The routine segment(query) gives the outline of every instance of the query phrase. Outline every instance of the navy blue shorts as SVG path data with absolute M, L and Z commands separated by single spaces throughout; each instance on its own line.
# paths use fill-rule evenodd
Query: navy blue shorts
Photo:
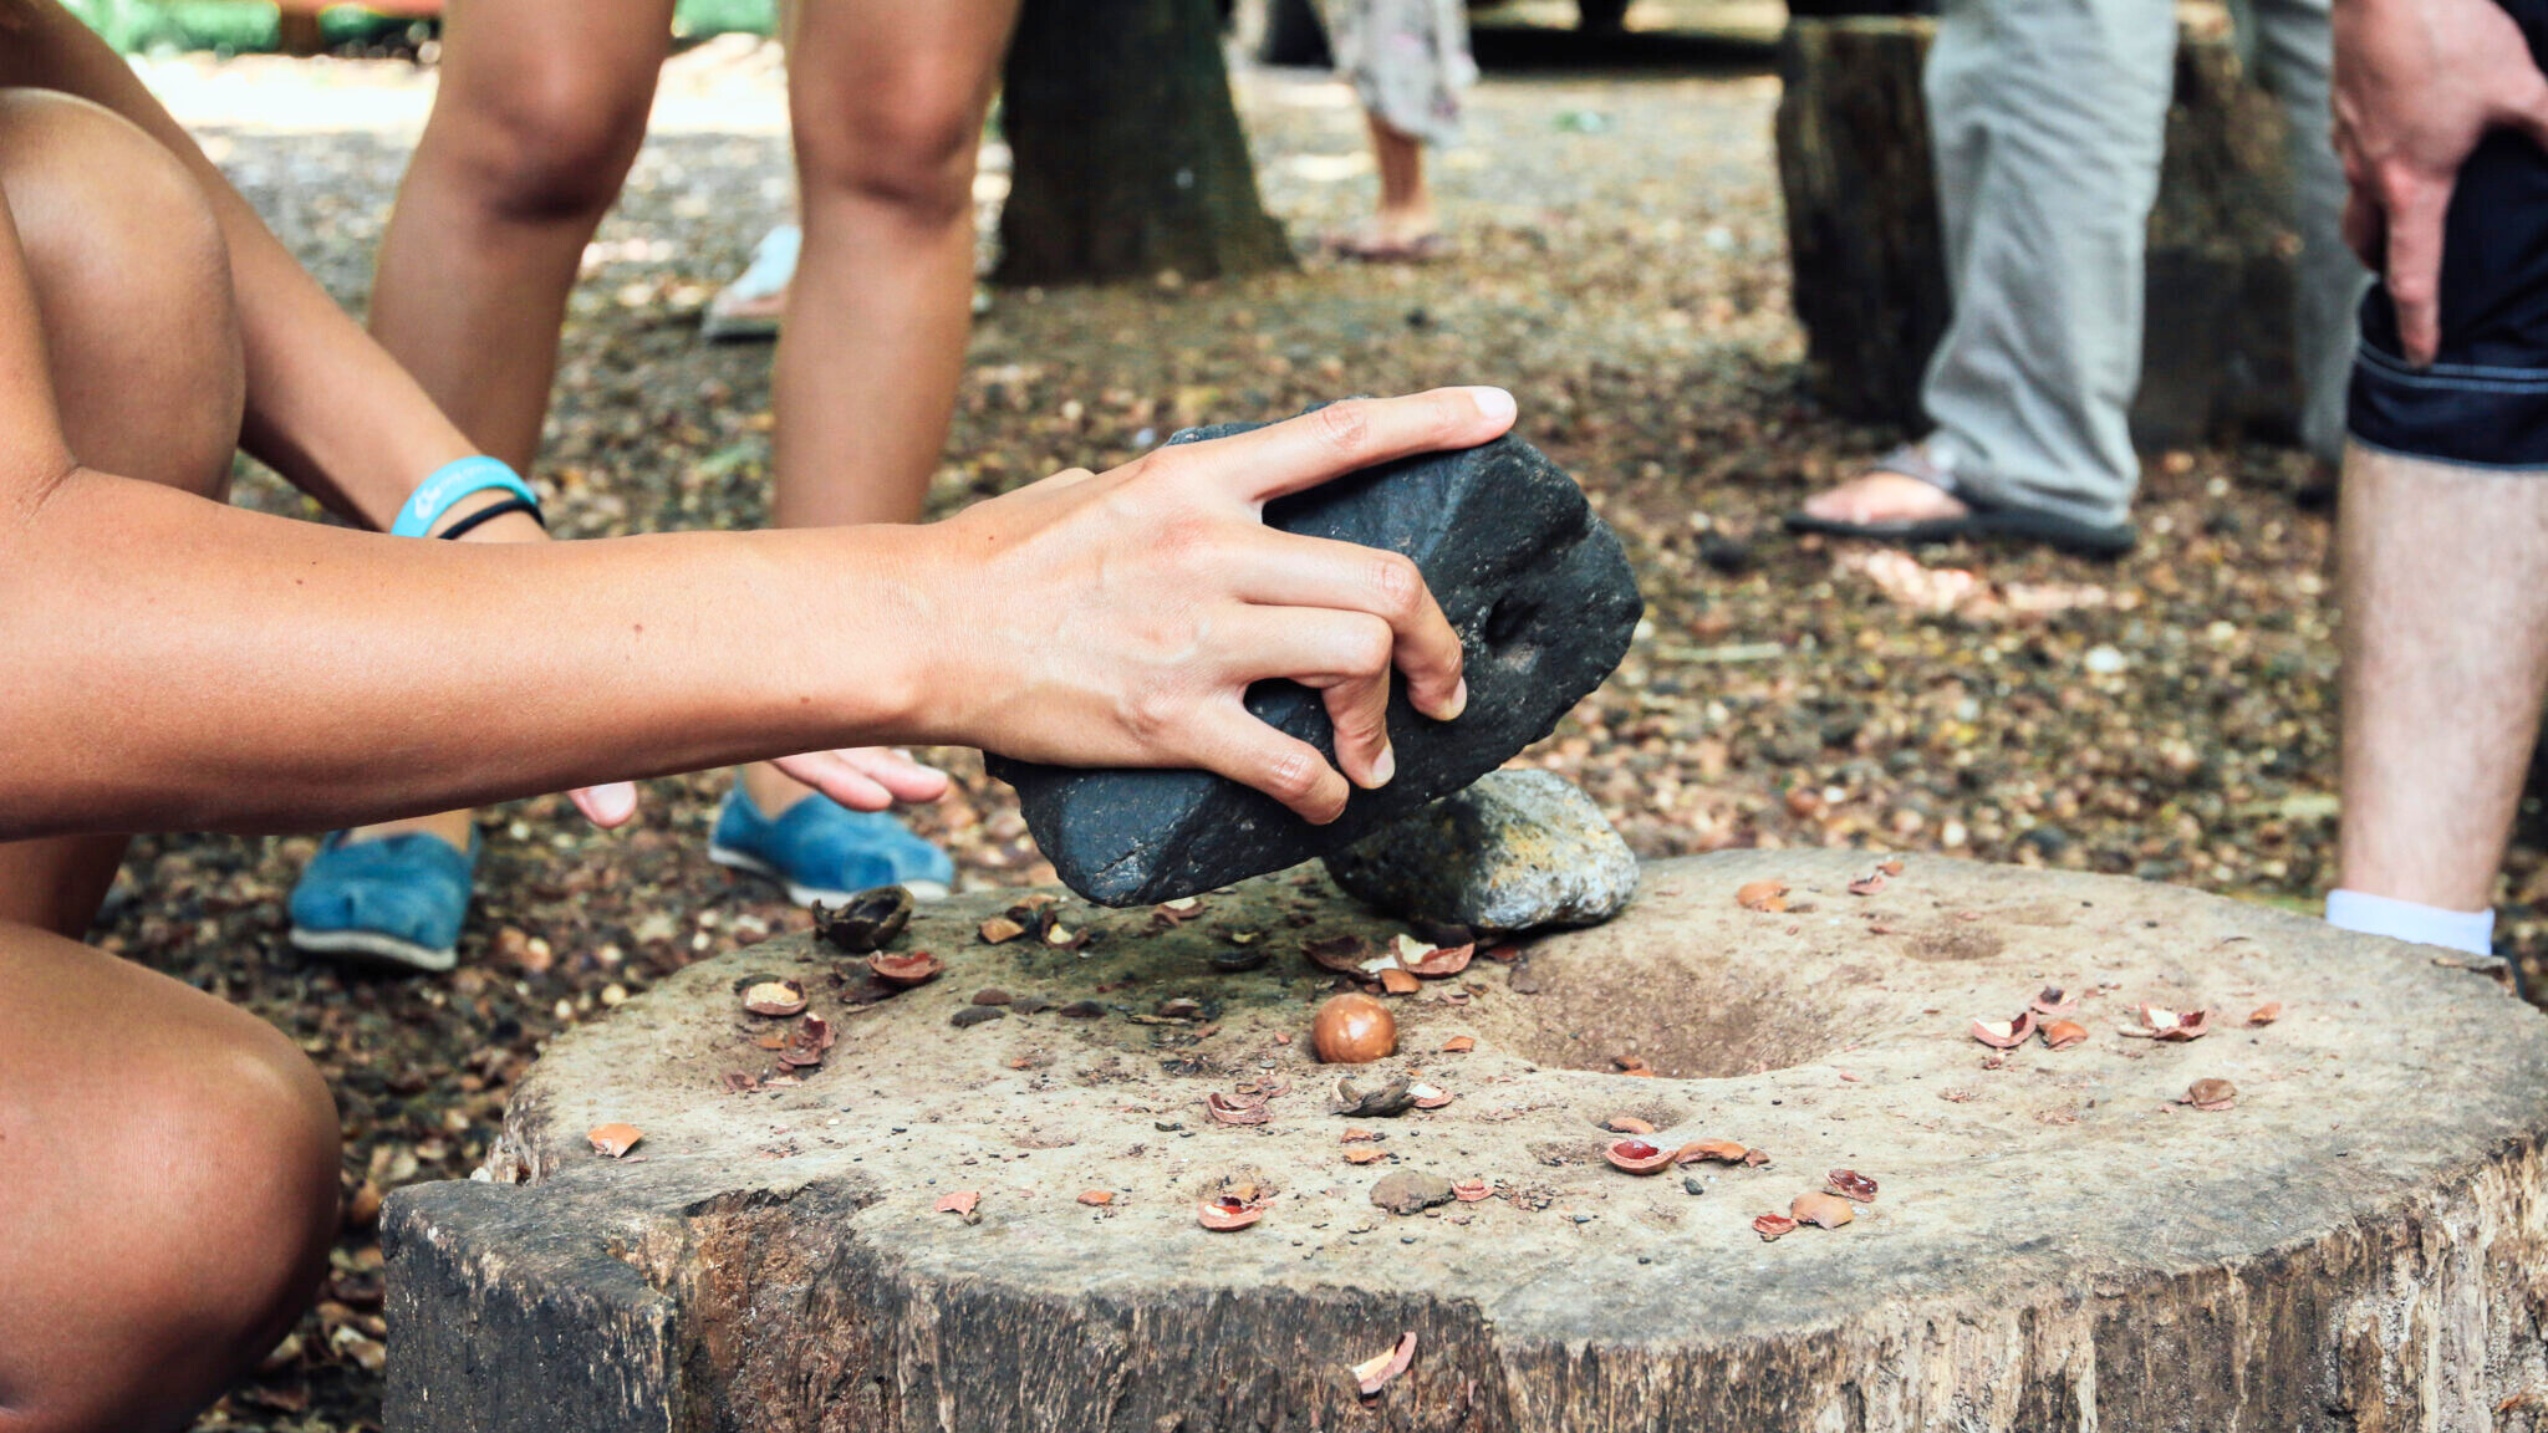
M 2484 140 L 2460 172 L 2446 220 L 2440 295 L 2441 344 L 2432 366 L 2411 370 L 2400 357 L 2394 309 L 2383 285 L 2371 288 L 2361 308 L 2362 343 L 2350 387 L 2348 425 L 2353 437 L 2374 448 L 2453 464 L 2515 468 L 2548 468 L 2548 152 L 2524 134 L 2501 130 Z M 2535 62 L 2548 54 L 2548 0 L 2498 0 L 2522 28 Z

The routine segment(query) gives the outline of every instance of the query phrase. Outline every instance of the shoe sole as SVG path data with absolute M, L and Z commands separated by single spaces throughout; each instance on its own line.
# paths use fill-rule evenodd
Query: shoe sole
M 295 927 L 289 932 L 289 944 L 298 951 L 348 964 L 409 973 L 448 973 L 456 967 L 456 947 L 437 950 L 375 932 L 354 931 L 312 932 Z
M 707 854 L 713 863 L 769 880 L 782 886 L 793 904 L 809 907 L 818 902 L 833 905 L 843 904 L 861 892 L 808 887 L 791 881 L 769 864 L 747 853 L 712 843 Z M 949 893 L 946 884 L 924 880 L 898 881 L 917 903 L 932 903 L 946 899 Z

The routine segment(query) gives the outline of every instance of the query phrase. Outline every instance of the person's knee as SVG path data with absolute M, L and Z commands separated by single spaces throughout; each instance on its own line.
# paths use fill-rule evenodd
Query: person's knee
M 614 201 L 645 135 L 652 90 L 643 78 L 601 71 L 573 54 L 527 57 L 471 79 L 465 92 L 447 94 L 439 104 L 452 107 L 447 115 L 438 110 L 427 144 L 454 159 L 475 201 L 496 217 L 521 222 L 597 219 Z
M 796 116 L 796 142 L 800 180 L 811 201 L 827 196 L 850 197 L 891 206 L 919 224 L 943 225 L 969 213 L 982 115 L 971 76 L 925 70 L 814 105 Z
M 200 180 L 163 145 L 118 115 L 85 100 L 49 91 L 0 90 L 0 181 L 48 330 L 56 393 L 67 425 L 84 403 L 112 410 L 130 397 L 85 392 L 82 384 L 112 384 L 139 372 L 182 380 L 194 421 L 161 472 L 135 473 L 216 497 L 225 483 L 244 398 L 244 375 L 226 239 Z M 72 431 L 73 449 L 83 461 L 95 461 Z M 179 402 L 178 393 L 162 392 L 153 401 Z

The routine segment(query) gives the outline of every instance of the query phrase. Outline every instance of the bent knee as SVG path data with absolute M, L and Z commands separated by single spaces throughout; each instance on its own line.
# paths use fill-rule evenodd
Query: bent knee
M 645 78 L 595 72 L 571 54 L 508 62 L 498 74 L 477 74 L 462 92 L 447 92 L 438 106 L 425 146 L 454 160 L 471 199 L 490 213 L 519 222 L 596 218 L 615 200 L 644 137 L 652 90 Z
M 848 96 L 796 116 L 795 130 L 800 181 L 808 191 L 879 201 L 905 211 L 917 221 L 943 223 L 970 212 L 972 184 L 980 141 L 983 101 L 954 76 L 917 76 L 905 83 L 880 85 L 869 92 Z

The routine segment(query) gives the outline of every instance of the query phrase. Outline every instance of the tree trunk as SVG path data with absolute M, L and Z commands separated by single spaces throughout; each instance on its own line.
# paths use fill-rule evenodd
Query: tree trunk
M 1304 946 L 1401 930 L 1305 876 L 1250 881 L 1187 912 L 1103 911 L 1065 898 L 1054 929 L 988 945 L 977 929 L 1021 892 L 983 893 L 925 909 L 900 940 L 946 962 L 936 981 L 887 995 L 861 961 L 792 935 L 697 963 L 557 1038 L 510 1098 L 491 1179 L 402 1189 L 390 1199 L 388 1425 L 402 1433 L 749 1429 L 757 1433 L 1240 1433 L 1711 1433 L 2473 1429 L 2548 1385 L 2536 1313 L 2547 1255 L 2548 1023 L 2463 961 L 2174 886 L 1920 857 L 1868 895 L 1864 853 L 1782 849 L 1648 863 L 1632 905 L 1610 924 L 1495 953 L 1394 1001 L 1397 1056 L 1356 1068 L 1314 1063 L 1309 1014 L 1340 982 Z M 2083 996 L 2077 1047 L 1984 1050 L 1970 1021 L 2005 1018 L 2048 984 Z M 1616 1116 L 1645 1120 L 1658 1150 L 1716 1137 L 1767 1152 L 1769 1163 L 1698 1163 L 1639 1178 L 1604 1157 Z M 747 1015 L 740 992 L 769 977 L 796 979 L 837 1036 L 818 1069 L 785 1072 L 768 1045 L 807 1040 L 806 1019 Z M 1851 1224 L 1760 1241 L 1753 1220 L 1821 1188 L 1837 1166 L 1876 1182 Z M 2141 1003 L 2211 1011 L 2216 1036 L 2187 1044 L 2123 1038 Z M 1253 1228 L 1207 1233 L 1196 1206 L 1237 1178 L 1270 1193 Z M 1334 1106 L 1416 1072 L 1449 1102 L 1384 1117 Z M 1413 1336 L 1411 1364 L 1366 1399 L 1346 1370 Z M 585 1132 L 622 1121 L 644 1134 L 624 1161 L 597 1156 Z M 1742 908 L 1736 892 L 1764 879 L 1788 889 L 1785 915 Z M 2229 1081 L 2226 1109 L 2181 1104 L 2194 1080 Z
M 1798 317 L 1807 331 L 1811 385 L 1822 400 L 1848 416 L 1920 429 L 1919 381 L 1950 314 L 1921 72 L 1934 23 L 1924 18 L 1792 19 L 1782 42 L 1783 94 L 1776 125 Z M 2145 450 L 2237 436 L 2289 439 L 2304 397 L 2293 348 L 2296 237 L 2285 118 L 2276 103 L 2248 81 L 2226 36 L 2187 34 L 2180 43 L 2159 194 L 2150 219 L 2145 273 L 2147 342 L 2132 428 Z
M 1294 260 L 1281 227 L 1262 207 L 1246 142 L 1233 107 L 1212 0 L 1026 0 L 1009 56 L 1003 104 L 1004 128 L 1014 156 L 1012 186 L 1002 212 L 1000 282 L 1023 285 L 1150 277 L 1166 272 L 1198 280 L 1290 266 Z

